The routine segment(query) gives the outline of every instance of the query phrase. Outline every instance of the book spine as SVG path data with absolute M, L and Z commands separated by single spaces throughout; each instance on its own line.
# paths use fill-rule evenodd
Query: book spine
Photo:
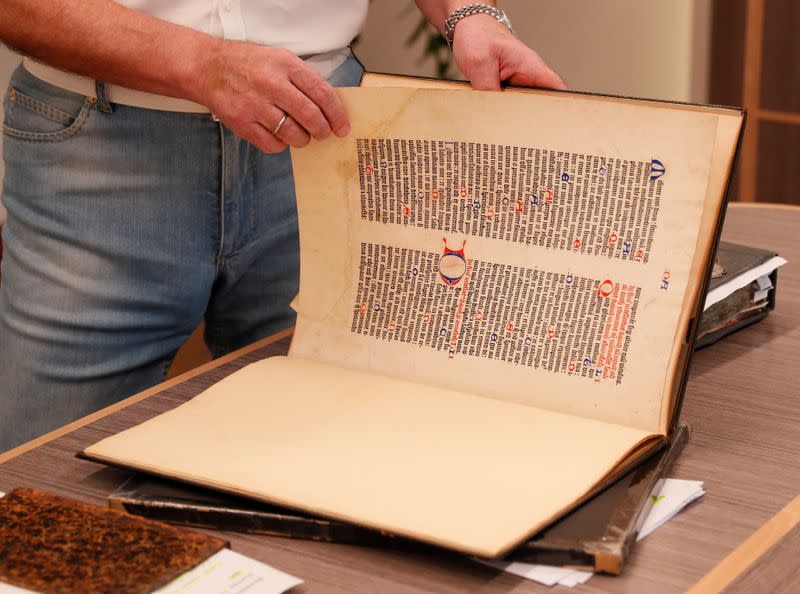
M 208 507 L 197 505 L 187 505 L 174 502 L 144 502 L 119 496 L 109 497 L 109 506 L 136 515 L 173 524 L 220 530 L 338 543 L 377 546 L 391 546 L 397 539 L 393 536 L 382 532 L 327 519 L 311 518 L 230 508 Z

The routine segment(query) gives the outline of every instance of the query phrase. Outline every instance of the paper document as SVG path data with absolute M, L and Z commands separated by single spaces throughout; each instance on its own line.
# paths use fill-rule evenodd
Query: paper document
M 771 280 L 767 274 L 757 278 L 756 281 L 760 289 L 756 291 L 753 296 L 753 303 L 757 303 L 762 301 L 768 297 L 769 291 L 773 289 L 773 285 Z
M 563 585 L 571 587 L 586 581 L 594 574 L 590 571 L 583 571 L 557 566 L 552 566 L 514 562 L 509 564 L 499 563 L 489 563 L 493 566 L 504 571 L 520 577 L 534 581 L 546 586 Z
M 698 481 L 671 479 L 667 479 L 658 495 L 652 495 L 647 505 L 651 508 L 646 520 L 639 533 L 637 542 L 668 521 L 690 503 L 702 496 L 705 492 L 703 488 L 703 481 Z
M 704 494 L 703 481 L 697 481 L 673 479 L 666 479 L 659 493 L 652 495 L 647 505 L 650 507 L 647 518 L 638 535 L 637 542 L 668 521 L 689 504 Z M 487 562 L 487 564 L 507 572 L 536 582 L 547 586 L 560 585 L 570 587 L 584 583 L 593 575 L 592 571 L 575 570 L 563 567 L 515 562 L 511 563 L 497 562 Z
M 154 594 L 238 594 L 242 593 L 253 594 L 280 594 L 303 582 L 299 579 L 275 569 L 265 564 L 230 550 L 223 549 L 205 561 L 159 590 Z

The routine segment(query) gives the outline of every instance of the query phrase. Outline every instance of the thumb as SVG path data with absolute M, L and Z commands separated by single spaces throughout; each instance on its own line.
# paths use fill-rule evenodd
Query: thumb
M 493 91 L 500 91 L 501 85 L 498 63 L 494 60 L 483 60 L 477 60 L 468 67 L 463 69 L 464 73 L 470 81 L 472 88 L 476 90 Z
M 530 65 L 525 69 L 514 73 L 507 79 L 508 83 L 514 86 L 549 88 L 559 90 L 566 90 L 567 86 L 559 76 L 542 61 L 538 64 Z

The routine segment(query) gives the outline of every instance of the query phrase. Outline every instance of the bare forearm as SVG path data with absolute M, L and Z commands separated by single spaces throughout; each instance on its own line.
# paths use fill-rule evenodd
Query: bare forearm
M 1 0 L 4 4 L 0 16 L 0 40 L 21 52 L 50 65 L 110 83 L 158 94 L 188 99 L 205 106 L 233 131 L 265 151 L 276 153 L 288 145 L 303 146 L 313 137 L 321 139 L 333 132 L 341 136 L 349 131 L 349 122 L 343 105 L 328 82 L 289 50 L 245 42 L 227 41 L 129 9 L 109 0 Z
M 442 33 L 443 32 L 444 22 L 454 10 L 472 3 L 468 0 L 416 0 L 416 4 L 420 10 L 428 20 L 432 24 Z M 495 6 L 496 2 L 493 0 L 481 0 L 481 4 Z
M 197 72 L 210 57 L 219 41 L 208 35 L 129 9 L 109 0 L 3 0 L 3 9 L 0 13 L 0 39 L 19 52 L 50 65 L 108 82 L 155 93 L 195 100 L 201 99 Z

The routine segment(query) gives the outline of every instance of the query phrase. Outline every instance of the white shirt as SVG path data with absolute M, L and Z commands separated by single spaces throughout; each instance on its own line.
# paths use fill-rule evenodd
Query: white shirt
M 347 47 L 364 25 L 369 0 L 115 0 L 120 4 L 170 22 L 181 25 L 228 40 L 250 41 L 269 46 L 286 48 L 305 59 L 307 64 L 326 77 L 345 61 L 349 53 Z M 141 107 L 173 111 L 208 112 L 205 107 L 185 100 L 157 95 L 114 85 L 107 85 L 108 99 L 112 102 Z M 52 84 L 89 96 L 94 95 L 94 81 L 85 77 L 65 72 L 25 57 L 22 62 L 32 74 Z
M 116 0 L 120 4 L 177 24 L 183 25 L 224 39 L 251 41 L 270 46 L 285 48 L 300 56 L 325 53 L 345 48 L 361 30 L 366 19 L 368 0 Z

